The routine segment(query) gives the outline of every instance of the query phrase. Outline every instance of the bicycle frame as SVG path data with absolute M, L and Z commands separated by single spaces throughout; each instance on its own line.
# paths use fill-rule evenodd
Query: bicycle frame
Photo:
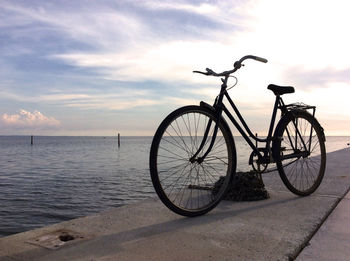
M 213 105 L 201 101 L 200 106 L 192 105 L 181 107 L 170 113 L 159 126 L 153 138 L 150 152 L 149 165 L 153 185 L 161 201 L 171 210 L 180 215 L 192 217 L 202 215 L 213 209 L 229 192 L 237 167 L 237 153 L 232 128 L 236 128 L 252 149 L 248 162 L 254 173 L 263 185 L 262 173 L 278 171 L 282 181 L 289 190 L 298 196 L 306 196 L 311 194 L 319 187 L 324 176 L 326 165 L 326 154 L 324 130 L 314 116 L 316 107 L 300 103 L 284 104 L 282 95 L 295 92 L 294 87 L 271 84 L 266 87 L 274 93 L 275 97 L 271 118 L 266 136 L 255 136 L 245 121 L 228 93 L 227 83 L 230 76 L 242 67 L 245 60 L 250 59 L 261 62 L 268 63 L 267 59 L 252 55 L 248 55 L 233 63 L 233 69 L 217 73 L 209 68 L 204 71 L 192 71 L 208 76 L 220 77 L 222 82 L 220 91 L 217 96 Z M 274 163 L 275 167 L 268 168 L 269 163 Z M 238 163 L 238 168 L 245 167 Z
M 270 122 L 268 134 L 266 138 L 264 139 L 259 138 L 254 135 L 248 126 L 226 90 L 227 86 L 228 76 L 226 76 L 220 80 L 222 80 L 221 90 L 219 95 L 217 96 L 213 106 L 217 115 L 217 122 L 213 134 L 211 142 L 207 150 L 202 157 L 196 158 L 199 153 L 203 148 L 208 136 L 212 121 L 209 121 L 202 141 L 197 152 L 191 157 L 190 161 L 192 162 L 196 161 L 200 163 L 204 160 L 211 150 L 215 141 L 219 124 L 223 112 L 228 117 L 239 132 L 249 145 L 258 158 L 258 163 L 266 164 L 274 162 L 272 155 L 271 144 L 273 140 L 273 131 L 276 119 L 277 109 L 280 109 L 283 115 L 288 112 L 287 107 L 284 103 L 280 95 L 276 95 L 275 101 Z M 296 130 L 295 143 L 296 144 L 298 136 L 301 139 L 305 152 L 296 153 L 297 149 L 293 148 L 295 152 L 292 154 L 284 156 L 284 159 L 293 158 L 304 157 L 308 155 L 310 150 L 312 133 L 312 127 L 310 133 L 309 150 L 307 147 L 298 129 L 297 123 L 293 122 Z M 240 125 L 227 108 L 223 102 L 224 96 L 228 101 L 245 130 Z M 266 143 L 263 156 L 260 151 L 257 145 L 256 147 L 250 138 L 253 138 L 257 142 L 264 142 Z M 287 135 L 290 140 L 291 136 L 287 129 Z M 315 109 L 314 105 L 308 107 Z

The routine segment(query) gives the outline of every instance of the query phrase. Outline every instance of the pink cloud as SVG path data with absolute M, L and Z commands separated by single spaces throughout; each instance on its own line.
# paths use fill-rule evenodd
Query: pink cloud
M 60 121 L 52 117 L 49 117 L 36 110 L 32 113 L 23 109 L 21 109 L 18 114 L 14 114 L 10 115 L 6 113 L 2 115 L 2 122 L 6 125 L 10 126 L 23 127 L 56 127 L 60 125 L 61 125 Z

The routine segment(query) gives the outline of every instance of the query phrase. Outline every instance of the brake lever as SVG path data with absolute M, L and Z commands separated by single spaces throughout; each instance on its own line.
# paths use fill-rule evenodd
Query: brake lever
M 208 68 L 206 68 L 206 70 L 209 76 L 210 75 L 214 75 L 215 74 L 214 71 Z

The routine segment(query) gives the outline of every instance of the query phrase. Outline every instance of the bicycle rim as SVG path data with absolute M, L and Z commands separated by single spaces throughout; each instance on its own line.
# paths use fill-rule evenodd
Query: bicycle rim
M 294 114 L 295 116 L 287 121 L 281 130 L 280 138 L 279 153 L 276 161 L 279 172 L 282 179 L 287 188 L 297 195 L 305 196 L 314 192 L 320 184 L 323 178 L 325 169 L 326 157 L 325 146 L 321 129 L 316 119 L 306 112 L 299 112 Z M 297 153 L 301 154 L 307 150 L 310 154 L 288 159 L 284 159 L 289 156 Z
M 212 149 L 203 162 L 199 163 L 190 161 L 191 157 L 197 152 L 203 139 L 207 127 L 211 119 L 212 122 L 204 147 L 199 153 L 197 157 L 201 157 L 207 150 L 213 137 L 215 123 L 216 119 L 211 112 L 198 106 L 189 106 L 178 109 L 168 116 L 162 123 L 158 129 L 153 141 L 151 151 L 150 165 L 152 180 L 157 193 L 165 205 L 176 213 L 187 216 L 194 216 L 203 214 L 209 211 L 218 203 L 225 192 L 226 192 L 233 168 L 232 156 L 234 145 L 233 139 L 228 129 L 222 124 L 219 125 L 217 136 Z M 223 175 L 224 179 L 224 184 L 215 196 L 212 192 L 215 184 Z

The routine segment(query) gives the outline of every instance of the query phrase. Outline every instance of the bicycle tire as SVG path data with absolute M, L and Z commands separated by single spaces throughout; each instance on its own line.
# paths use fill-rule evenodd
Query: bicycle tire
M 210 143 L 216 121 L 216 115 L 209 109 L 193 105 L 180 108 L 169 114 L 163 121 L 158 128 L 154 136 L 151 147 L 150 156 L 150 172 L 154 188 L 162 202 L 171 210 L 178 214 L 191 217 L 205 214 L 215 207 L 220 201 L 227 191 L 231 177 L 234 175 L 236 168 L 236 153 L 234 140 L 230 130 L 225 120 L 221 118 L 219 123 L 218 134 L 215 140 L 214 146 L 202 163 L 195 162 L 191 162 L 190 159 L 198 149 L 203 138 L 205 130 L 209 120 L 213 121 L 204 147 L 198 155 L 199 156 L 203 155 Z M 219 180 L 222 175 L 225 178 L 223 184 L 216 193 L 212 193 L 215 183 Z
M 312 115 L 305 111 L 293 111 L 282 117 L 276 128 L 273 145 L 274 157 L 280 177 L 287 188 L 296 195 L 303 196 L 307 196 L 313 193 L 320 185 L 324 175 L 326 164 L 326 157 L 325 140 L 323 130 L 317 120 Z M 308 149 L 310 143 L 310 154 L 296 158 L 286 159 L 290 153 L 302 153 L 306 150 L 300 137 L 303 137 L 304 143 Z M 312 127 L 311 142 L 310 141 L 310 133 Z

